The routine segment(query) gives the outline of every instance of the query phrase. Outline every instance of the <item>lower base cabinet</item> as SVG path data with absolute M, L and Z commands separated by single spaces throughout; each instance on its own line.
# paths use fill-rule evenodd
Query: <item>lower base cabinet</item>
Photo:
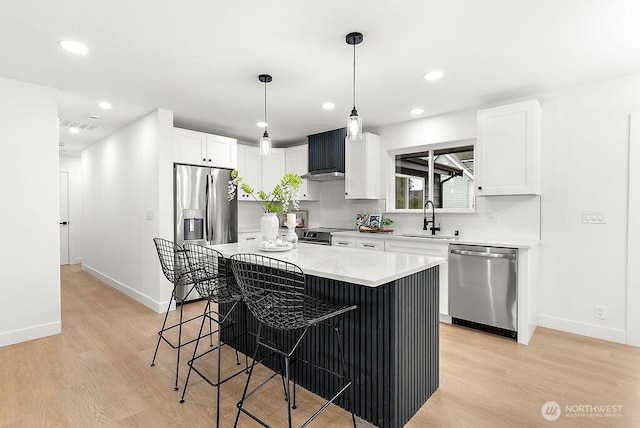
M 411 240 L 370 238 L 362 237 L 337 235 L 332 237 L 332 245 L 336 246 L 401 253 L 421 254 L 423 255 L 441 257 L 447 259 L 439 268 L 439 306 L 440 314 L 447 316 L 449 315 L 448 305 L 448 242 L 418 242 Z

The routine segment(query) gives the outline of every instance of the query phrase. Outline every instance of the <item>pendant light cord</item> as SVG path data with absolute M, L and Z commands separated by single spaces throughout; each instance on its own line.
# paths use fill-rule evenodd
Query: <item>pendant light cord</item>
M 267 131 L 267 122 L 267 93 L 266 89 L 267 83 L 265 80 L 264 85 L 264 114 L 265 130 L 265 134 Z
M 356 46 L 354 43 L 353 48 L 353 107 L 355 110 L 356 100 Z

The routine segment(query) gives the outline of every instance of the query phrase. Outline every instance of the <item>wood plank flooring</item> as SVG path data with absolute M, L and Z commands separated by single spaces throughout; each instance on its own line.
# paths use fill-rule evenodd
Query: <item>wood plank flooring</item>
M 62 334 L 11 346 L 0 348 L 0 427 L 198 427 L 213 426 L 215 419 L 215 390 L 196 375 L 192 376 L 184 405 L 179 403 L 181 391 L 173 391 L 175 352 L 162 343 L 155 368 L 149 366 L 163 317 L 99 281 L 73 265 L 61 267 L 62 289 Z M 458 327 L 441 324 L 441 369 L 440 388 L 406 426 L 414 427 L 640 427 L 640 349 L 542 328 L 537 330 L 529 346 L 519 345 L 510 340 Z M 274 426 L 286 426 L 286 408 L 280 381 L 273 381 L 250 404 Z M 242 375 L 222 385 L 221 426 L 233 426 L 236 405 L 246 378 Z M 310 426 L 327 427 L 350 426 L 350 414 L 335 406 L 331 406 Z M 294 423 L 302 423 L 323 401 L 300 388 Z M 548 400 L 560 404 L 561 416 L 551 423 L 543 418 L 541 408 Z M 609 414 L 584 407 L 581 414 L 579 405 L 605 405 L 622 406 L 619 414 Z M 235 357 L 230 348 L 223 351 L 223 373 L 236 370 Z M 194 317 L 202 311 L 203 303 L 185 304 L 185 312 Z M 213 355 L 203 366 L 212 373 L 216 359 Z M 247 416 L 241 418 L 241 427 L 257 426 Z M 187 367 L 185 362 L 181 367 L 180 384 L 184 384 Z M 255 384 L 268 375 L 268 371 L 261 368 Z M 185 348 L 182 359 L 186 362 L 193 349 Z M 197 327 L 193 322 L 186 334 L 195 334 Z M 178 319 L 175 311 L 169 318 Z

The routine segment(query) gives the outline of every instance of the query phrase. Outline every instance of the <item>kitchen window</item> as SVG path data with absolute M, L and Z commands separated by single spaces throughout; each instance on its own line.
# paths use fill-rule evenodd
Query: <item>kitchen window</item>
M 454 212 L 475 211 L 474 160 L 474 147 L 472 139 L 450 143 L 407 149 L 392 154 L 394 181 L 393 210 L 403 210 L 422 209 L 425 202 L 431 200 L 436 208 Z

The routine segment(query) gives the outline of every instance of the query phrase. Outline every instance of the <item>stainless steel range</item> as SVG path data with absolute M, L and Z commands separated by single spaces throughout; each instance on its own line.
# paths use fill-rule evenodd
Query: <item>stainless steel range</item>
M 313 228 L 305 229 L 300 231 L 299 236 L 298 242 L 315 244 L 322 245 L 331 245 L 331 235 L 333 232 L 344 231 L 352 230 L 353 229 L 341 228 L 328 228 L 321 227 L 317 228 Z

